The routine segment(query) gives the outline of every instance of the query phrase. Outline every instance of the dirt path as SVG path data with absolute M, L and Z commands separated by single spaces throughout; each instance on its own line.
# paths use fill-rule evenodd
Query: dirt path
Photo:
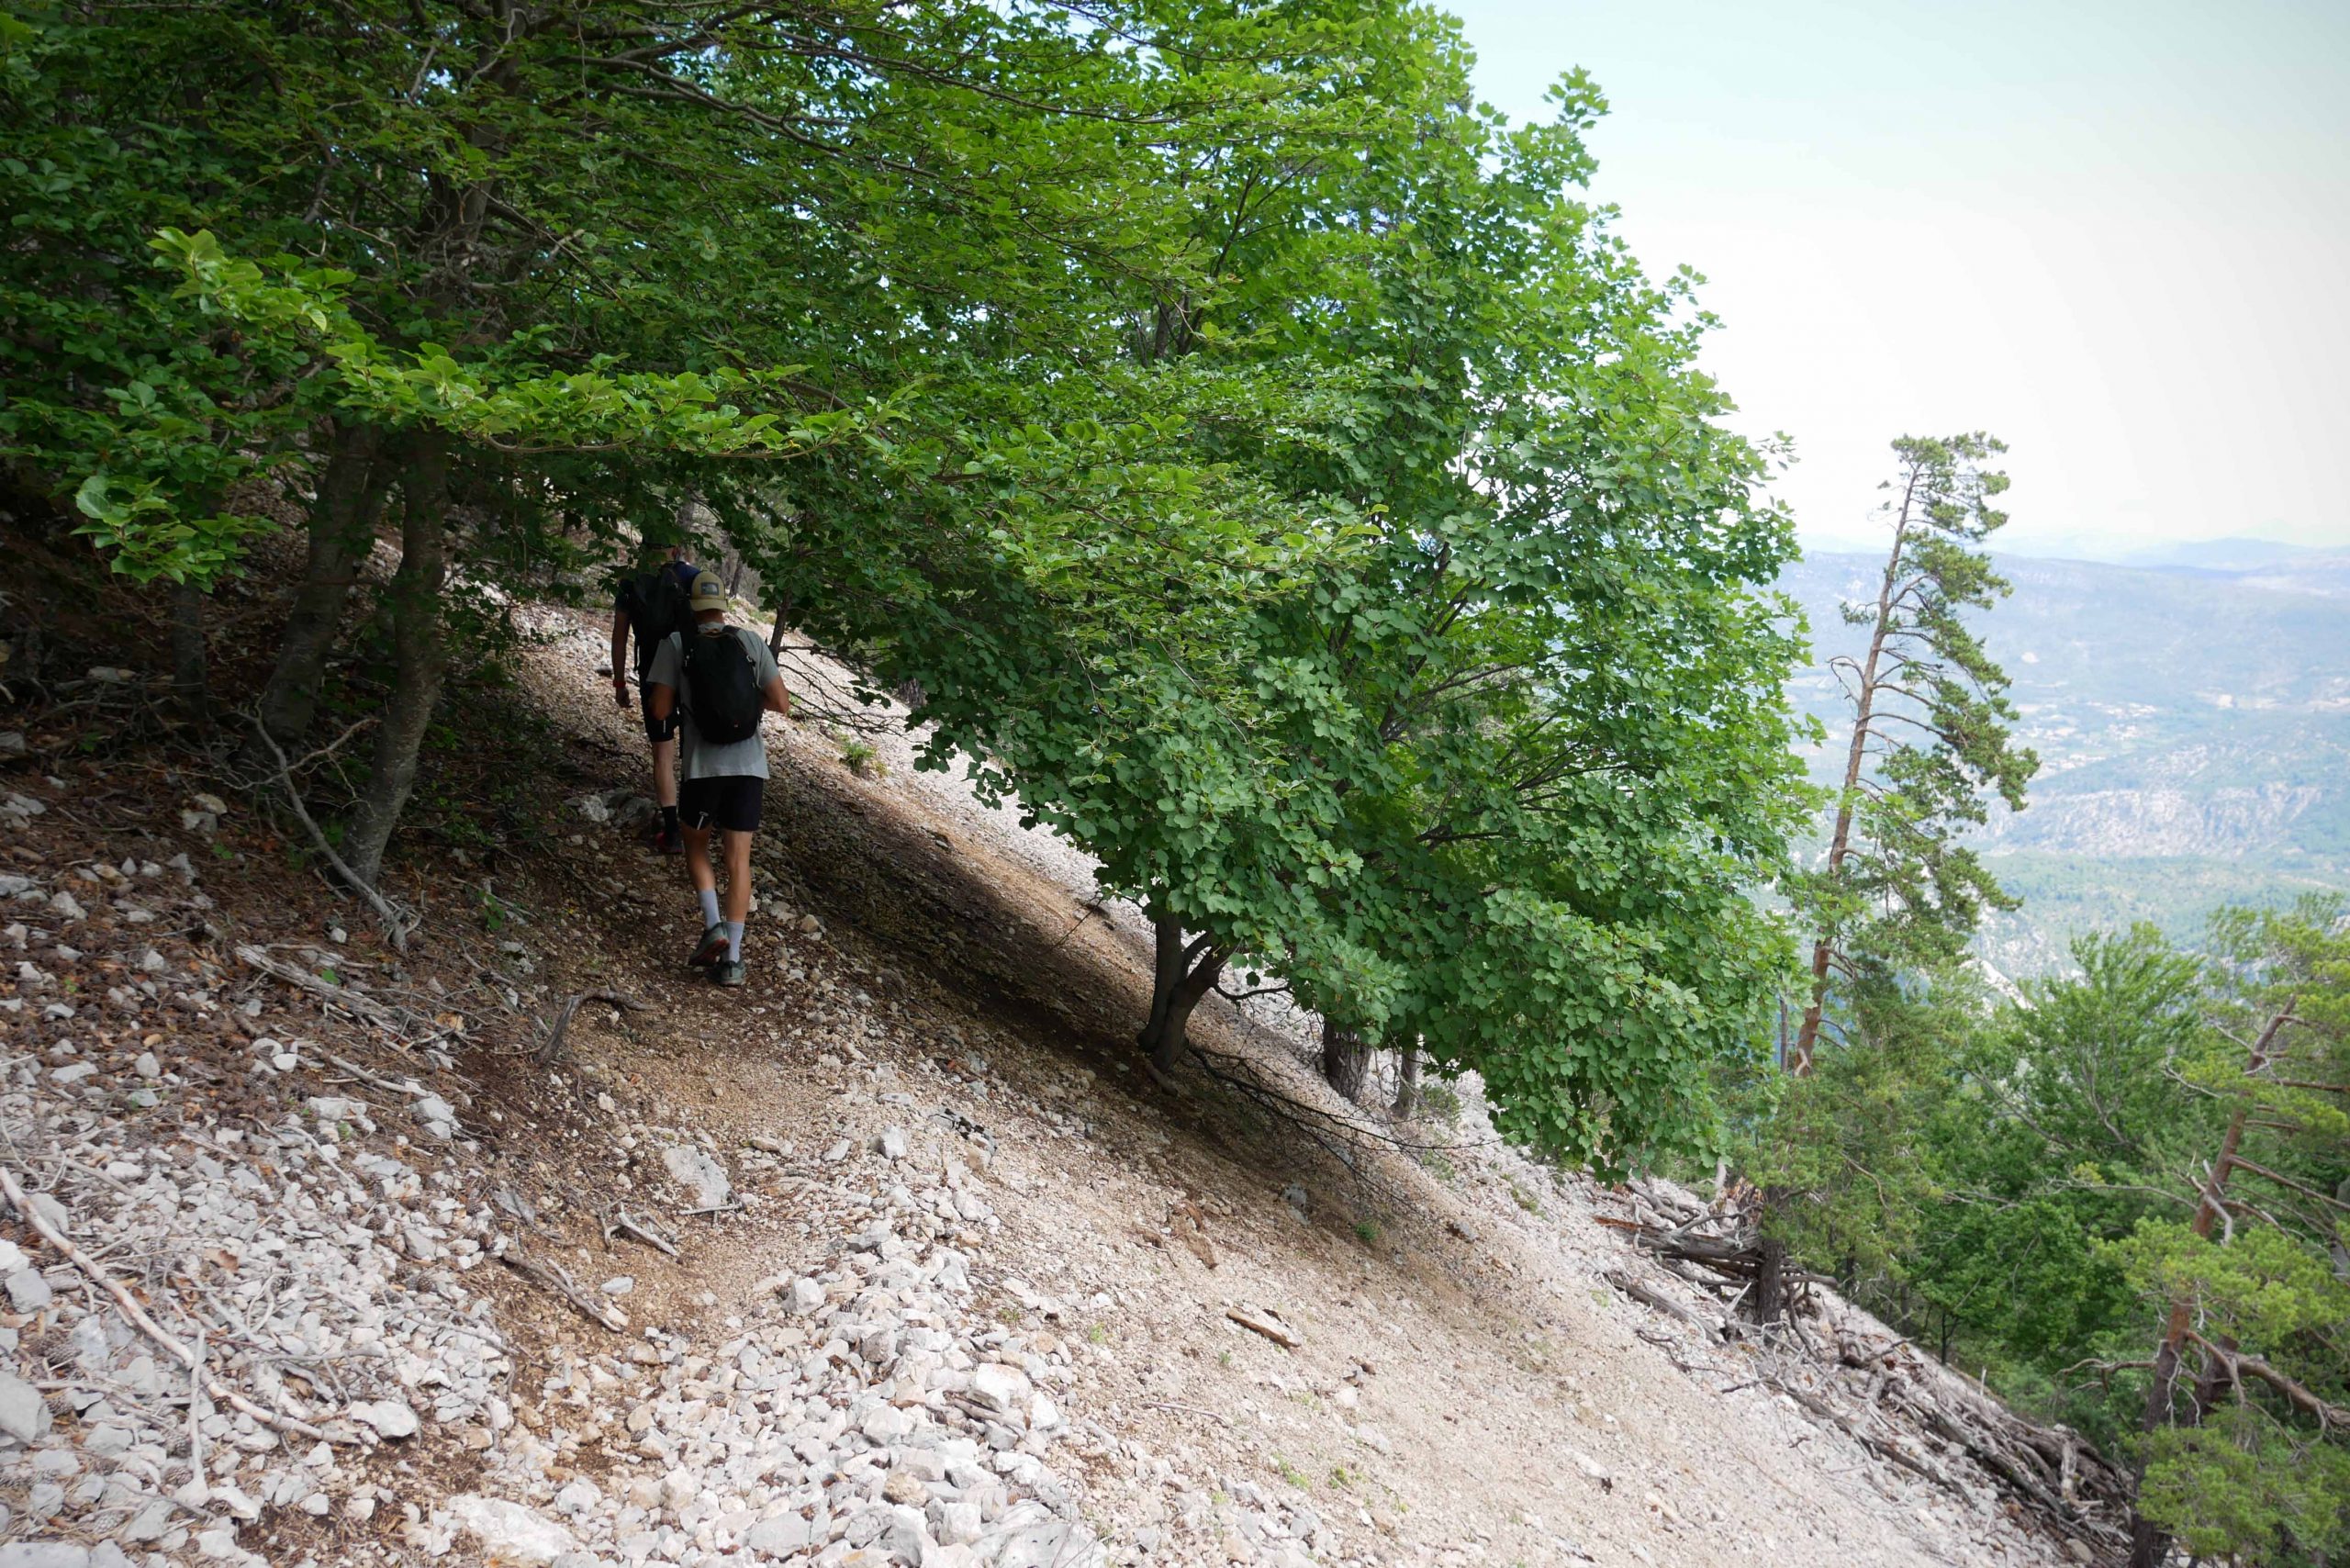
M 620 830 L 583 820 L 521 899 L 545 912 L 531 938 L 560 991 L 617 984 L 652 1004 L 644 1015 L 584 1014 L 570 1037 L 575 1097 L 613 1092 L 623 1121 L 708 1137 L 751 1195 L 750 1212 L 689 1223 L 682 1261 L 633 1255 L 635 1319 L 681 1329 L 741 1314 L 759 1281 L 806 1263 L 833 1211 L 849 1215 L 883 1128 L 904 1129 L 915 1167 L 967 1166 L 994 1211 L 972 1270 L 1006 1323 L 1062 1346 L 1078 1372 L 1064 1405 L 1079 1428 L 1099 1436 L 1084 1475 L 1083 1510 L 1118 1552 L 1185 1562 L 1304 1555 L 1306 1540 L 1269 1540 L 1263 1521 L 1313 1516 L 1316 1560 L 1709 1564 L 1793 1558 L 1836 1564 L 2064 1562 L 1991 1510 L 1926 1490 L 1807 1423 L 1787 1400 L 1737 1377 L 1734 1347 L 1684 1374 L 1646 1316 L 1599 1281 L 1622 1254 L 1588 1219 L 1588 1188 L 1557 1182 L 1469 1132 L 1445 1158 L 1449 1181 L 1394 1156 L 1370 1156 L 1368 1186 L 1194 1074 L 1179 1102 L 1147 1082 L 1124 1043 L 1147 1000 L 1138 920 L 1094 902 L 1082 858 L 937 775 L 916 774 L 902 734 L 874 736 L 878 777 L 858 778 L 813 724 L 776 738 L 744 992 L 716 993 L 675 966 L 699 928 L 679 868 L 644 857 Z M 642 742 L 590 673 L 602 656 L 596 627 L 550 613 L 524 681 L 597 786 L 643 786 Z M 1343 1112 L 1271 1036 L 1219 1007 L 1194 1032 L 1300 1102 Z M 1304 1341 L 1286 1350 L 1228 1319 L 1229 1307 L 1275 1310 Z M 503 1089 L 527 1116 L 545 1092 L 517 1074 Z M 1202 1249 L 1169 1230 L 1186 1207 L 1205 1219 Z M 623 1150 L 612 1173 L 635 1183 L 652 1177 Z

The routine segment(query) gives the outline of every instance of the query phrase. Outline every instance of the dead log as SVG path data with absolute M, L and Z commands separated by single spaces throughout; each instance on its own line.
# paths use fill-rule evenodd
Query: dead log
M 1886 1439 L 1866 1431 L 1823 1400 L 1790 1382 L 1766 1376 L 1765 1383 L 1785 1394 L 1813 1417 L 1839 1429 L 1865 1450 L 1964 1499 L 1968 1495 L 1958 1483 Z
M 1691 1327 L 1709 1330 L 1711 1327 L 1678 1303 L 1633 1277 L 1618 1271 L 1605 1271 L 1602 1276 L 1616 1289 L 1641 1304 Z

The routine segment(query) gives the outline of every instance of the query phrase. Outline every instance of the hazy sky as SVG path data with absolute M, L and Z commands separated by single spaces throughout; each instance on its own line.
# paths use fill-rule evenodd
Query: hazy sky
M 1792 434 L 1801 460 L 1780 488 L 1818 542 L 1863 537 L 1892 436 L 1986 428 L 2010 443 L 2010 548 L 2119 553 L 2167 541 L 2247 533 L 2317 545 L 2350 542 L 2350 0 L 1942 2 L 1803 0 L 1439 0 L 1464 19 L 1484 98 L 1522 118 L 1540 113 L 1544 88 L 1571 65 L 1588 68 L 1611 105 L 1592 142 L 1601 163 L 1593 194 L 1624 207 L 1621 231 L 1652 271 L 1686 262 L 1709 279 L 1702 298 L 1725 319 L 1707 362 L 1742 407 L 1741 428 Z

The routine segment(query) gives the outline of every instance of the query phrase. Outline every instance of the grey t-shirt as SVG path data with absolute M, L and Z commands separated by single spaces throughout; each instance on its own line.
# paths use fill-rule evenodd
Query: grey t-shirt
M 688 781 L 717 777 L 769 777 L 765 737 L 759 733 L 739 742 L 721 745 L 702 743 L 696 726 L 683 674 L 683 634 L 732 634 L 741 639 L 751 656 L 761 689 L 778 676 L 777 662 L 763 640 L 748 628 L 724 624 L 672 634 L 662 644 L 643 679 L 646 685 L 666 685 L 674 690 L 681 715 L 680 778 Z

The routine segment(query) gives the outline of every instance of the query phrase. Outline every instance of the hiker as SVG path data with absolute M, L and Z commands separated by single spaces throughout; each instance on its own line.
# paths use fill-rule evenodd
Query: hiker
M 767 711 L 789 717 L 790 703 L 773 655 L 755 632 L 726 622 L 727 591 L 719 577 L 704 571 L 693 577 L 688 596 L 692 623 L 662 644 L 644 678 L 648 711 L 664 720 L 682 711 L 682 774 L 680 816 L 688 864 L 706 929 L 688 962 L 709 967 L 711 980 L 723 987 L 745 983 L 741 944 L 750 900 L 751 840 L 759 824 L 768 769 L 761 722 Z M 728 877 L 722 916 L 711 853 L 711 833 L 720 836 Z
M 686 597 L 698 569 L 685 560 L 682 545 L 666 548 L 666 559 L 652 571 L 625 578 L 617 591 L 610 636 L 610 674 L 615 705 L 627 707 L 626 655 L 632 633 L 635 642 L 635 665 L 641 710 L 653 755 L 655 800 L 660 810 L 660 824 L 651 843 L 659 854 L 677 854 L 682 851 L 676 766 L 676 718 L 656 719 L 652 711 L 646 673 L 662 644 L 689 622 Z

